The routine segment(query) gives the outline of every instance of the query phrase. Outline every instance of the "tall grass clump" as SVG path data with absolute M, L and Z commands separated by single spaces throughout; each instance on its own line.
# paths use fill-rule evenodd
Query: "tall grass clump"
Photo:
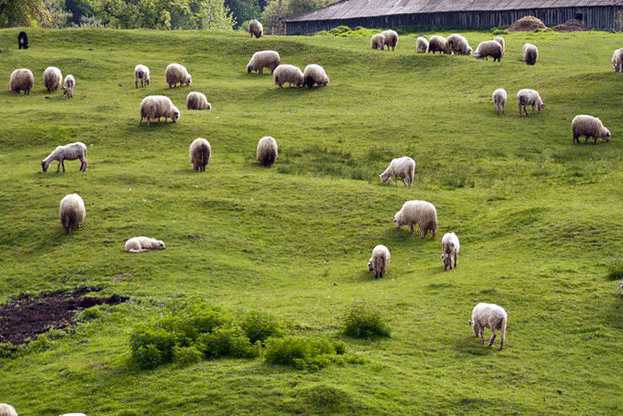
M 338 353 L 343 354 L 345 350 L 344 344 L 339 342 L 335 344 L 330 341 L 326 338 L 314 338 L 299 336 L 287 336 L 282 338 L 272 338 L 267 341 L 265 358 L 267 363 L 288 366 L 301 370 L 316 371 L 325 367 L 332 363 L 335 359 Z
M 390 331 L 381 314 L 378 310 L 363 302 L 356 302 L 351 304 L 343 318 L 343 331 L 344 335 L 354 338 L 378 338 L 390 336 Z
M 623 258 L 618 257 L 610 260 L 608 266 L 608 276 L 607 274 L 608 279 L 613 280 L 623 279 Z

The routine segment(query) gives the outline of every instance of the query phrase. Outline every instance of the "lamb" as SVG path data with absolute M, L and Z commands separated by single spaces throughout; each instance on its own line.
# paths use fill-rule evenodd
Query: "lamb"
M 205 172 L 206 167 L 209 162 L 211 154 L 211 146 L 207 139 L 201 138 L 197 138 L 190 144 L 189 150 L 190 160 L 194 170 L 202 172 Z
M 74 160 L 79 159 L 81 162 L 80 171 L 84 172 L 87 168 L 87 148 L 85 144 L 81 142 L 76 142 L 61 146 L 57 146 L 54 151 L 41 161 L 43 172 L 46 172 L 51 162 L 55 160 L 58 161 L 57 171 L 58 173 L 62 165 L 63 172 L 65 172 L 64 160 Z
M 142 64 L 137 64 L 134 70 L 135 82 L 135 88 L 138 88 L 139 82 L 142 88 L 146 87 L 150 82 L 150 71 L 148 67 Z
M 434 205 L 427 201 L 411 200 L 405 202 L 402 207 L 401 210 L 396 213 L 393 220 L 394 224 L 399 228 L 405 225 L 409 225 L 411 234 L 414 234 L 414 225 L 417 225 L 422 234 L 421 238 L 424 239 L 430 230 L 432 233 L 432 238 L 434 238 L 437 226 L 437 214 Z
M 441 258 L 444 264 L 444 271 L 450 269 L 457 267 L 457 259 L 459 254 L 460 246 L 459 240 L 455 233 L 451 232 L 443 235 L 442 240 L 442 253 Z
M 26 33 L 27 32 L 21 31 L 18 35 L 18 48 L 21 49 L 28 49 L 30 45 L 29 44 L 28 37 Z
M 448 47 L 451 53 L 459 55 L 469 55 L 472 53 L 472 49 L 469 44 L 466 38 L 459 34 L 451 34 L 447 39 Z
M 251 37 L 256 36 L 254 37 L 259 38 L 263 36 L 263 28 L 262 23 L 255 19 L 253 19 L 249 21 L 248 32 L 250 33 Z
M 517 94 L 518 100 L 519 114 L 522 115 L 522 108 L 526 115 L 529 115 L 526 108 L 527 104 L 532 106 L 532 114 L 535 114 L 535 108 L 539 112 L 545 106 L 539 94 L 536 90 L 530 89 L 521 89 Z
M 68 96 L 66 97 L 71 98 L 73 97 L 73 88 L 75 85 L 75 79 L 72 74 L 68 74 L 65 78 L 63 82 L 63 94 Z
M 147 252 L 153 250 L 161 250 L 165 249 L 165 245 L 163 241 L 143 236 L 139 236 L 128 239 L 125 244 L 124 249 L 126 252 L 133 253 Z
M 263 51 L 259 51 L 254 53 L 251 58 L 247 65 L 247 72 L 250 73 L 253 71 L 256 71 L 261 74 L 263 73 L 263 67 L 269 68 L 271 75 L 280 63 L 280 56 L 277 51 L 271 50 L 265 50 Z
M 186 108 L 190 110 L 211 110 L 211 103 L 208 102 L 206 97 L 203 93 L 194 91 L 188 94 L 186 102 Z
M 397 185 L 397 179 L 401 178 L 405 186 L 412 187 L 414 181 L 414 177 L 416 162 L 410 157 L 404 156 L 400 158 L 394 158 L 384 172 L 379 175 L 381 182 L 388 183 L 392 177 L 394 177 Z
M 526 42 L 523 46 L 523 60 L 529 65 L 534 65 L 538 57 L 538 50 L 536 46 L 532 44 Z
M 23 90 L 25 95 L 29 94 L 34 85 L 34 76 L 31 70 L 24 68 L 13 70 L 10 76 L 9 83 L 9 91 L 17 92 L 18 94 Z
M 571 124 L 573 139 L 573 143 L 579 143 L 579 136 L 585 136 L 585 144 L 590 136 L 594 139 L 594 143 L 595 145 L 598 139 L 602 139 L 609 143 L 611 136 L 610 131 L 606 128 L 605 128 L 600 119 L 589 115 L 576 115 L 573 119 Z
M 83 199 L 79 195 L 74 193 L 75 194 L 69 194 L 62 198 L 60 202 L 60 220 L 62 228 L 69 234 L 72 230 L 80 228 L 82 226 L 86 216 L 86 211 Z
M 379 33 L 374 35 L 373 35 L 370 40 L 370 45 L 372 49 L 379 49 L 383 50 L 384 48 L 385 42 L 385 38 L 383 34 Z
M 186 68 L 182 65 L 176 63 L 172 63 L 166 66 L 165 73 L 166 81 L 169 85 L 169 89 L 170 88 L 176 87 L 178 82 L 180 84 L 180 88 L 184 84 L 187 86 L 191 85 L 192 79 Z
M 303 75 L 304 83 L 307 87 L 311 89 L 314 85 L 321 86 L 325 86 L 329 84 L 329 78 L 326 73 L 323 67 L 319 65 L 315 64 L 309 64 L 304 68 Z
M 383 277 L 385 273 L 386 268 L 390 261 L 390 253 L 388 249 L 385 245 L 378 245 L 373 248 L 372 255 L 368 262 L 368 267 L 369 271 L 374 271 L 375 278 Z
M 278 147 L 276 142 L 274 138 L 270 136 L 263 136 L 258 142 L 256 153 L 256 158 L 260 164 L 266 167 L 269 167 L 273 165 L 277 159 L 278 155 Z
M 293 65 L 287 64 L 281 64 L 274 70 L 273 75 L 275 83 L 279 88 L 282 88 L 284 83 L 288 82 L 290 87 L 293 84 L 298 87 L 302 87 L 304 84 L 303 72 L 297 67 Z
M 139 125 L 142 125 L 143 119 L 146 119 L 148 126 L 152 119 L 157 119 L 159 124 L 161 117 L 164 117 L 166 124 L 169 117 L 174 124 L 181 116 L 179 111 L 177 108 L 168 97 L 160 95 L 154 95 L 152 96 L 148 96 L 143 99 L 140 104 L 140 121 Z
M 384 45 L 387 46 L 388 51 L 391 46 L 392 51 L 394 50 L 397 44 L 398 40 L 398 34 L 396 31 L 389 29 L 391 30 L 386 30 L 380 33 L 384 36 Z
M 623 72 L 623 48 L 619 48 L 621 49 L 616 49 L 613 53 L 611 61 L 611 64 L 613 68 L 614 72 Z
M 63 79 L 61 71 L 59 68 L 50 66 L 46 68 L 43 74 L 44 85 L 49 93 L 53 92 L 57 90 L 61 86 Z
M 491 328 L 492 334 L 487 347 L 491 347 L 496 337 L 496 330 L 501 330 L 501 335 L 500 350 L 503 349 L 505 338 L 505 333 L 507 325 L 507 313 L 503 308 L 495 304 L 479 303 L 472 309 L 472 318 L 468 323 L 472 326 L 475 337 L 481 337 L 482 343 L 483 345 L 485 341 L 484 336 L 484 330 L 487 328 Z
M 478 59 L 485 59 L 489 56 L 493 57 L 493 61 L 501 62 L 503 54 L 503 50 L 501 44 L 494 40 L 488 40 L 480 43 L 474 53 L 474 57 Z
M 430 37 L 429 43 L 428 52 L 432 52 L 433 54 L 438 51 L 445 54 L 449 54 L 450 52 L 447 40 L 444 36 L 435 35 Z
M 4 403 L 0 403 L 0 416 L 18 416 L 16 411 L 14 407 L 8 404 Z
M 505 49 L 505 40 L 501 36 L 497 36 L 493 39 L 496 41 L 501 44 L 502 50 L 502 56 L 504 55 Z
M 418 53 L 425 53 L 427 52 L 429 47 L 429 43 L 427 39 L 423 36 L 419 36 L 416 41 L 417 54 Z
M 497 88 L 499 89 L 494 90 L 492 94 L 492 100 L 496 111 L 496 115 L 498 115 L 502 112 L 505 112 L 505 107 L 507 98 L 507 94 L 506 90 L 502 88 Z

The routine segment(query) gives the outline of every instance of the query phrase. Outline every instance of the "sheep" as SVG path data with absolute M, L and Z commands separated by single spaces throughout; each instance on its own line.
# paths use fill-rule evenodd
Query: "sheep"
M 66 97 L 71 98 L 73 97 L 73 88 L 75 85 L 75 79 L 72 74 L 68 74 L 65 78 L 63 82 L 63 94 L 68 96 Z
M 368 262 L 368 267 L 369 271 L 374 271 L 375 278 L 383 277 L 385 273 L 386 268 L 390 261 L 390 253 L 388 249 L 385 245 L 378 245 L 373 248 L 372 255 Z
M 502 88 L 497 88 L 499 89 L 494 90 L 492 94 L 492 99 L 495 109 L 497 116 L 502 112 L 505 112 L 505 107 L 507 98 L 507 94 L 506 90 Z
M 25 95 L 29 94 L 34 85 L 34 76 L 31 70 L 24 68 L 13 70 L 10 76 L 9 83 L 9 90 L 17 93 L 18 94 L 23 90 Z
M 428 52 L 432 52 L 433 54 L 438 51 L 445 54 L 449 54 L 450 53 L 447 40 L 444 36 L 434 35 L 430 37 L 429 43 Z
M 290 87 L 293 84 L 298 87 L 302 87 L 304 84 L 303 72 L 297 67 L 293 65 L 287 64 L 281 64 L 273 71 L 273 75 L 275 83 L 279 88 L 282 88 L 284 83 L 288 82 Z
M 602 139 L 607 142 L 609 142 L 611 137 L 610 131 L 604 126 L 599 118 L 588 115 L 576 115 L 573 119 L 571 124 L 573 139 L 573 143 L 579 143 L 579 136 L 585 136 L 585 144 L 590 136 L 594 139 L 594 143 L 595 145 L 598 139 Z
M 444 271 L 450 269 L 457 267 L 457 259 L 459 254 L 460 246 L 459 240 L 455 233 L 451 232 L 443 235 L 441 245 L 442 243 L 442 253 L 441 258 L 444 264 Z
M 206 96 L 200 92 L 193 91 L 188 93 L 186 101 L 186 108 L 190 110 L 211 110 L 212 106 L 207 100 Z
M 82 413 L 66 413 L 68 414 L 59 415 L 62 416 L 86 416 L 86 414 Z
M 613 53 L 611 61 L 611 64 L 613 68 L 614 72 L 623 72 L 623 48 L 619 48 L 621 49 L 616 49 Z
M 414 225 L 417 225 L 422 234 L 421 238 L 424 239 L 430 230 L 432 233 L 432 238 L 436 237 L 435 236 L 437 225 L 437 214 L 434 205 L 427 201 L 411 200 L 405 202 L 402 207 L 401 210 L 396 213 L 393 220 L 394 224 L 399 228 L 405 225 L 409 225 L 411 234 L 414 234 Z
M 209 162 L 211 155 L 211 146 L 207 139 L 201 138 L 195 138 L 190 145 L 189 150 L 190 160 L 194 170 L 204 172 L 206 167 Z
M 28 49 L 30 45 L 29 44 L 28 37 L 26 33 L 27 32 L 21 31 L 18 35 L 18 49 Z
M 622 293 L 623 296 L 623 281 L 622 281 L 620 282 L 619 282 L 618 286 Z
M 502 56 L 504 55 L 505 51 L 505 40 L 501 36 L 497 36 L 493 39 L 496 41 L 501 44 L 502 50 Z
M 384 45 L 387 46 L 387 47 L 388 52 L 391 46 L 392 51 L 394 50 L 397 44 L 398 40 L 398 33 L 395 31 L 390 29 L 382 32 L 381 33 L 384 37 Z
M 263 74 L 263 67 L 269 68 L 271 75 L 280 63 L 280 56 L 277 51 L 271 50 L 265 50 L 263 51 L 259 51 L 254 53 L 251 58 L 247 65 L 247 72 L 250 73 L 253 71 L 257 71 L 259 74 Z
M 263 36 L 263 28 L 262 23 L 255 19 L 253 19 L 249 21 L 248 32 L 250 33 L 251 37 L 256 36 L 254 37 L 259 38 Z
M 370 45 L 372 49 L 379 49 L 384 50 L 385 42 L 385 38 L 383 34 L 379 33 L 374 35 L 370 38 Z
M 303 75 L 304 83 L 307 87 L 311 89 L 314 85 L 321 86 L 325 86 L 329 84 L 329 78 L 326 73 L 323 67 L 319 65 L 315 64 L 309 64 L 304 68 Z
M 136 65 L 134 70 L 135 84 L 135 88 L 138 88 L 139 82 L 142 88 L 146 87 L 150 82 L 150 71 L 147 66 L 142 64 Z
M 505 338 L 505 333 L 507 325 L 507 313 L 503 308 L 495 304 L 479 303 L 472 309 L 472 318 L 469 322 L 473 329 L 475 337 L 481 337 L 482 343 L 483 345 L 485 341 L 484 336 L 484 330 L 487 328 L 491 328 L 492 334 L 487 347 L 491 347 L 496 337 L 496 330 L 501 330 L 501 335 L 500 350 L 503 349 Z
M 535 114 L 535 108 L 539 112 L 545 105 L 542 100 L 539 94 L 536 90 L 530 89 L 521 89 L 517 94 L 518 99 L 519 115 L 522 116 L 522 108 L 526 115 L 529 115 L 526 108 L 527 104 L 532 106 L 532 114 Z
M 529 65 L 534 65 L 538 57 L 538 50 L 536 46 L 532 44 L 526 42 L 523 46 L 523 60 Z
M 148 126 L 151 119 L 157 119 L 159 124 L 161 117 L 164 117 L 166 124 L 169 117 L 174 124 L 181 116 L 179 111 L 177 108 L 168 97 L 160 95 L 146 96 L 141 102 L 139 107 L 140 113 L 140 121 L 139 125 L 142 125 L 143 119 L 146 119 Z
M 169 85 L 169 89 L 170 88 L 176 87 L 178 82 L 180 85 L 180 87 L 185 84 L 187 86 L 191 85 L 192 79 L 186 68 L 182 65 L 176 63 L 172 63 L 166 66 L 165 75 L 166 81 Z
M 419 36 L 416 41 L 417 54 L 418 53 L 424 53 L 428 52 L 429 44 L 428 40 L 424 37 L 423 36 Z
M 45 69 L 43 76 L 44 85 L 48 92 L 53 92 L 57 90 L 61 86 L 63 79 L 61 71 L 59 68 L 50 66 Z
M 278 155 L 278 147 L 276 142 L 274 138 L 270 136 L 263 136 L 258 142 L 256 150 L 256 158 L 260 164 L 266 167 L 269 167 L 275 163 L 277 159 Z
M 4 403 L 0 403 L 0 416 L 18 416 L 16 411 L 14 407 L 8 404 Z
M 81 142 L 76 142 L 61 146 L 57 146 L 54 151 L 41 161 L 43 172 L 46 172 L 51 162 L 55 160 L 58 161 L 57 171 L 58 173 L 62 165 L 63 172 L 65 172 L 64 160 L 74 160 L 79 159 L 81 162 L 80 171 L 84 172 L 87 168 L 87 148 L 85 144 Z
M 469 55 L 472 53 L 472 49 L 469 44 L 466 38 L 459 34 L 451 34 L 447 39 L 448 47 L 451 53 L 459 55 Z
M 414 177 L 416 162 L 411 157 L 403 156 L 404 157 L 392 159 L 389 165 L 384 172 L 379 175 L 381 182 L 386 183 L 390 181 L 391 177 L 395 178 L 397 187 L 397 179 L 401 178 L 405 186 L 412 187 L 414 181 Z
M 75 194 L 68 194 L 62 198 L 59 205 L 60 211 L 60 224 L 67 234 L 71 233 L 72 230 L 80 228 L 82 226 L 86 216 L 86 211 L 84 201 L 79 195 L 74 193 Z
M 143 236 L 136 236 L 138 237 L 133 237 L 127 240 L 124 246 L 124 251 L 131 253 L 136 253 L 147 252 L 153 250 L 161 250 L 165 249 L 165 245 L 163 241 Z
M 503 54 L 503 50 L 501 44 L 494 40 L 489 40 L 487 41 L 480 42 L 474 54 L 477 59 L 485 59 L 489 56 L 493 57 L 493 61 L 501 62 Z

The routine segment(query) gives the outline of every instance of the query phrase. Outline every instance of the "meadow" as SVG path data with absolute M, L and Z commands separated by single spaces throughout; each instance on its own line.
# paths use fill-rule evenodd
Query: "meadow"
M 368 36 L 266 36 L 257 40 L 244 33 L 83 29 L 29 30 L 31 49 L 18 51 L 16 28 L 0 30 L 0 72 L 7 80 L 15 68 L 28 67 L 35 73 L 35 87 L 29 96 L 0 91 L 0 304 L 21 295 L 98 285 L 104 294 L 130 296 L 130 302 L 83 311 L 76 326 L 41 350 L 0 358 L 0 402 L 11 403 L 21 416 L 52 416 L 73 411 L 97 415 L 419 414 L 613 415 L 623 413 L 622 385 L 623 301 L 617 280 L 623 276 L 623 190 L 622 74 L 612 72 L 611 53 L 623 45 L 622 34 L 601 32 L 565 33 L 545 32 L 504 34 L 507 52 L 500 63 L 463 56 L 415 54 L 417 33 L 401 35 L 395 52 L 370 50 Z M 257 310 L 275 316 L 290 333 L 341 340 L 361 364 L 330 365 L 318 371 L 303 371 L 254 359 L 217 358 L 188 365 L 165 364 L 149 371 L 129 366 L 129 337 L 135 329 L 193 305 L 216 305 L 237 316 Z M 322 64 L 330 78 L 329 87 L 313 89 L 276 88 L 269 72 L 248 74 L 245 69 L 252 52 L 277 49 L 284 64 Z M 507 309 L 509 320 L 504 350 L 482 346 L 467 323 L 477 302 L 497 303 Z M 392 225 L 393 214 L 409 199 L 427 200 L 436 206 L 439 224 L 435 238 L 422 239 Z M 380 311 L 392 334 L 389 338 L 357 340 L 342 335 L 342 318 L 351 305 L 362 302 Z M 167 94 L 182 112 L 178 123 L 139 126 L 138 106 L 143 96 Z M 67 172 L 41 171 L 40 161 L 58 145 L 75 141 L 87 143 L 89 166 L 83 174 L 77 161 L 66 161 Z M 598 116 L 613 134 L 610 143 L 572 145 L 570 122 L 577 113 Z M 67 236 L 59 226 L 58 202 L 67 193 L 80 193 L 87 208 L 85 227 Z M 414 187 L 380 183 L 378 176 L 393 157 L 412 156 L 417 162 Z M 73 99 L 43 90 L 42 72 L 50 64 L 77 78 Z M 210 140 L 213 154 L 205 174 L 191 170 L 188 144 L 198 136 Z M 520 88 L 537 88 L 546 105 L 538 115 L 519 117 L 515 96 Z M 462 240 L 458 269 L 443 272 L 440 237 L 451 230 Z M 138 254 L 124 253 L 124 241 L 139 234 L 165 240 L 167 250 Z M 265 134 L 276 138 L 280 157 L 269 169 L 255 163 L 255 145 Z M 384 278 L 376 279 L 366 268 L 371 249 L 384 243 L 393 255 Z M 191 87 L 168 89 L 163 70 L 170 62 L 185 64 L 193 78 Z M 189 111 L 183 107 L 188 91 L 204 91 L 213 107 L 211 111 Z M 134 89 L 133 67 L 140 62 L 151 68 L 151 85 Z M 500 86 L 509 92 L 506 112 L 496 117 L 490 93 Z M 540 55 L 535 67 L 520 61 L 524 42 L 537 44 Z M 472 47 L 494 36 L 492 32 L 464 32 Z

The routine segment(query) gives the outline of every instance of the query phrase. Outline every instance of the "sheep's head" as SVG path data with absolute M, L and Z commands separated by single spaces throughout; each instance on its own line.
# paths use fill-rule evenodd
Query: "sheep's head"
M 372 264 L 372 260 L 369 260 L 368 265 L 368 267 L 369 271 L 373 271 L 374 269 Z
M 41 165 L 44 173 L 45 172 L 46 172 L 49 166 L 49 163 L 45 163 L 47 162 L 44 160 L 41 161 Z
M 379 174 L 380 181 L 383 183 L 387 183 L 390 181 L 391 177 L 392 176 L 388 173 L 381 173 L 383 174 Z
M 174 111 L 171 117 L 172 122 L 175 123 L 180 117 L 180 112 L 176 110 L 177 111 Z
M 161 250 L 165 249 L 165 245 L 163 241 L 161 240 L 156 240 L 156 246 L 153 248 L 160 250 Z
M 603 139 L 607 142 L 609 142 L 611 137 L 611 135 L 610 131 L 606 128 L 604 126 L 603 133 Z
M 191 76 L 187 76 L 189 77 L 185 80 L 185 84 L 188 86 L 190 86 L 192 82 L 192 80 Z
M 253 69 L 252 65 L 250 64 L 248 64 L 246 68 L 248 73 L 251 73 Z

